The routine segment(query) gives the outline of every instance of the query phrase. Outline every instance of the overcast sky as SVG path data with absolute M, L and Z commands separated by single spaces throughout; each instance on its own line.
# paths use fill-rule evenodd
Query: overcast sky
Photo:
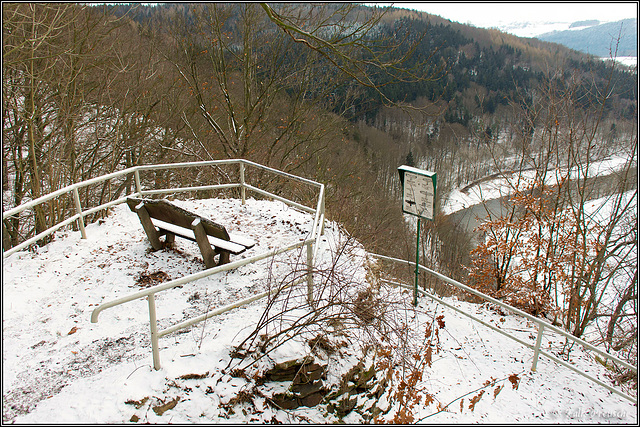
M 396 7 L 419 10 L 465 24 L 469 23 L 477 27 L 489 27 L 508 22 L 572 22 L 589 19 L 596 19 L 602 22 L 607 22 L 630 18 L 637 18 L 638 8 L 638 2 L 514 2 L 510 3 L 502 2 L 458 2 L 438 3 L 426 2 L 418 3 L 396 2 L 392 4 Z M 392 3 L 376 3 L 388 5 Z

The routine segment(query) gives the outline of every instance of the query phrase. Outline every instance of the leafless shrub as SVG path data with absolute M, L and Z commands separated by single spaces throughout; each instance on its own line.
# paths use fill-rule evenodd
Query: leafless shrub
M 234 357 L 228 367 L 241 365 L 250 366 L 292 340 L 303 343 L 315 349 L 322 348 L 328 356 L 338 353 L 351 342 L 359 344 L 363 353 L 384 343 L 403 343 L 407 341 L 406 327 L 407 315 L 404 309 L 410 309 L 410 299 L 393 289 L 381 286 L 376 277 L 375 267 L 351 238 L 347 239 L 331 251 L 332 259 L 318 264 L 312 271 L 314 283 L 312 304 L 307 298 L 307 272 L 306 257 L 302 251 L 294 258 L 288 261 L 288 272 L 276 278 L 271 274 L 268 286 L 274 290 L 268 301 L 260 319 L 251 331 L 234 350 Z

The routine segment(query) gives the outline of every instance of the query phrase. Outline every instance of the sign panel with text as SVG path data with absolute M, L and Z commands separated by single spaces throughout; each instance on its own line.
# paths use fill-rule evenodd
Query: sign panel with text
M 433 221 L 435 208 L 436 180 L 436 173 L 423 170 L 408 166 L 403 165 L 398 168 L 402 185 L 402 209 L 404 213 L 410 214 Z

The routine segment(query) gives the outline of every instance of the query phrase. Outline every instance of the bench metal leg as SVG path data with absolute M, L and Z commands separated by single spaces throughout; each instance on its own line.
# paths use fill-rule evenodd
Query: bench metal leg
M 148 213 L 146 209 L 142 203 L 135 207 L 135 209 L 147 236 L 154 250 L 158 250 L 162 248 L 162 244 L 159 239 L 159 234 L 152 222 Z
M 215 263 L 214 259 L 215 253 L 211 246 L 206 233 L 202 224 L 198 217 L 191 225 L 195 235 L 196 241 L 200 249 L 204 261 L 207 268 L 215 267 Z

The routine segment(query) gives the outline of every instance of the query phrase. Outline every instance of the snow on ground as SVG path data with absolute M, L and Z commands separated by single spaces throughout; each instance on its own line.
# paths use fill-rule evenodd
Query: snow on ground
M 18 252 L 3 260 L 3 423 L 121 423 L 133 421 L 154 423 L 245 423 L 249 422 L 324 423 L 339 421 L 335 414 L 327 414 L 326 405 L 285 411 L 269 406 L 261 395 L 230 409 L 230 403 L 249 387 L 252 380 L 229 375 L 230 351 L 249 334 L 265 310 L 265 299 L 209 319 L 187 330 L 160 338 L 161 370 L 152 369 L 147 303 L 143 299 L 102 311 L 98 323 L 90 323 L 91 312 L 99 304 L 138 291 L 156 278 L 173 279 L 205 269 L 196 244 L 177 237 L 175 249 L 152 252 L 137 217 L 123 204 L 102 221 L 87 226 L 87 239 L 81 239 L 79 232 L 58 233 L 54 241 L 34 252 Z M 419 388 L 435 397 L 433 403 L 415 408 L 415 419 L 423 423 L 637 423 L 637 406 L 543 357 L 536 373 L 530 371 L 532 352 L 521 345 L 423 297 L 417 309 L 395 314 L 404 320 L 410 334 L 420 337 L 426 325 L 442 314 L 431 366 L 426 368 Z M 273 285 L 307 256 L 303 250 L 217 274 L 156 295 L 160 328 L 251 295 Z M 174 202 L 259 241 L 257 246 L 232 260 L 250 256 L 305 239 L 314 217 L 278 202 L 250 200 L 243 206 L 233 198 Z M 524 320 L 491 307 L 447 298 L 447 301 L 531 343 L 535 342 L 535 327 Z M 320 359 L 330 367 L 327 382 L 336 381 L 362 357 L 360 339 L 352 339 L 338 352 Z M 328 222 L 319 253 L 321 265 L 330 264 L 348 239 L 336 225 Z M 344 252 L 347 262 L 337 264 L 357 283 L 365 283 L 364 253 L 356 243 Z M 267 364 L 307 356 L 310 350 L 304 341 L 293 339 L 261 362 Z M 607 381 L 606 370 L 580 348 L 574 347 L 570 354 L 571 361 L 590 374 Z M 379 398 L 378 405 L 390 410 L 381 419 L 391 420 L 399 404 L 388 391 Z M 565 340 L 550 335 L 542 345 L 558 355 Z M 342 419 L 348 423 L 362 423 L 362 417 L 353 411 Z M 169 404 L 164 412 L 152 410 L 162 402 Z M 409 301 L 411 296 L 395 289 L 394 294 Z M 265 391 L 282 385 L 266 383 Z

